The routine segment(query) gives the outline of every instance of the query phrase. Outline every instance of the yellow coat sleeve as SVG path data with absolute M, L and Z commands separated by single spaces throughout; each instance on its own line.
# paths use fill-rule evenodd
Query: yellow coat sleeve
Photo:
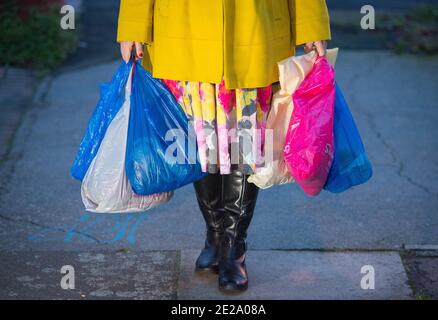
M 154 0 L 121 0 L 120 5 L 120 9 L 118 23 L 117 41 L 135 41 L 145 43 L 152 43 L 153 17 L 153 12 Z
M 291 30 L 294 38 L 295 45 L 300 45 L 308 42 L 320 40 L 330 40 L 331 38 L 329 16 L 325 0 L 288 0 L 291 20 Z

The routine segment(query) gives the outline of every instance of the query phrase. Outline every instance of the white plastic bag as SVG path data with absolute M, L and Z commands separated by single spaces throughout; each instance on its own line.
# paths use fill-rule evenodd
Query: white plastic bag
M 125 158 L 130 109 L 130 100 L 132 76 L 132 69 L 125 90 L 125 100 L 123 105 L 108 127 L 103 140 L 96 155 L 91 164 L 82 182 L 81 191 L 82 200 L 87 211 L 102 213 L 116 213 L 139 212 L 145 211 L 168 201 L 173 196 L 173 192 L 167 192 L 144 196 L 138 195 L 133 192 L 130 184 L 125 172 Z
M 264 167 L 259 170 L 248 178 L 249 182 L 256 184 L 259 188 L 266 189 L 275 185 L 280 185 L 290 183 L 294 181 L 289 172 L 284 160 L 283 151 L 287 132 L 293 110 L 293 102 L 292 95 L 307 75 L 312 69 L 315 61 L 317 57 L 316 52 L 312 52 L 301 56 L 294 56 L 286 59 L 278 63 L 279 71 L 280 90 L 273 96 L 270 110 L 267 118 L 266 131 L 271 130 L 272 134 L 272 144 L 267 141 L 265 145 L 265 155 L 272 155 L 272 161 L 267 161 Z M 335 63 L 338 51 L 338 49 L 332 49 L 327 51 L 327 58 L 332 65 Z

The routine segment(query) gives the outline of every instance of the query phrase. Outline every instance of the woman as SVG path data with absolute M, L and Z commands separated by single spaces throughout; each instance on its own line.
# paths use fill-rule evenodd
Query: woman
M 223 290 L 247 290 L 248 280 L 245 259 L 247 230 L 252 218 L 259 189 L 246 180 L 263 162 L 265 118 L 269 109 L 273 83 L 278 82 L 277 62 L 295 54 L 295 46 L 303 44 L 306 52 L 316 49 L 321 56 L 325 54 L 326 40 L 330 39 L 329 19 L 325 0 L 121 0 L 118 34 L 123 59 L 128 62 L 134 47 L 138 59 L 143 58 L 143 64 L 155 77 L 163 80 L 194 124 L 198 146 L 198 154 L 203 171 L 211 173 L 203 179 L 194 183 L 197 199 L 207 227 L 205 246 L 196 262 L 196 271 L 211 271 L 219 273 L 219 288 Z

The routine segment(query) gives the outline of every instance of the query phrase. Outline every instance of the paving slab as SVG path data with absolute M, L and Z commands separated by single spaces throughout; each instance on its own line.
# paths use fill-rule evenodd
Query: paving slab
M 194 273 L 194 262 L 199 252 L 191 250 L 183 250 L 181 260 L 181 273 L 179 277 L 178 299 L 228 299 L 232 300 L 249 299 L 388 299 L 410 299 L 412 294 L 403 265 L 398 253 L 392 252 L 349 252 L 285 251 L 249 251 L 247 257 L 247 264 L 250 281 L 249 290 L 240 294 L 224 295 L 218 289 L 217 276 L 212 274 L 200 274 Z M 363 266 L 373 266 L 375 276 L 375 284 L 374 289 L 362 290 L 361 279 L 365 276 L 361 272 Z
M 0 269 L 2 273 L 0 277 L 0 299 L 175 299 L 178 275 L 179 261 L 179 253 L 174 251 L 128 252 L 58 252 L 54 251 L 46 252 L 24 252 L 0 252 Z M 69 270 L 61 274 L 62 266 L 72 266 L 74 270 L 75 284 L 74 289 L 62 289 L 61 280 L 64 275 L 71 274 Z

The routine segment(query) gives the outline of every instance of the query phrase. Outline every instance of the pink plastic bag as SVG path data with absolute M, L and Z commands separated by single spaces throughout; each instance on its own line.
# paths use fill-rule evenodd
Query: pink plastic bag
M 314 196 L 318 195 L 325 185 L 331 166 L 333 160 L 334 150 L 334 139 L 333 130 L 334 108 L 335 91 L 334 72 L 333 68 L 324 57 L 318 57 L 312 70 L 293 94 L 294 110 L 290 121 L 285 143 L 284 156 L 288 169 L 293 177 L 296 181 L 308 195 Z

